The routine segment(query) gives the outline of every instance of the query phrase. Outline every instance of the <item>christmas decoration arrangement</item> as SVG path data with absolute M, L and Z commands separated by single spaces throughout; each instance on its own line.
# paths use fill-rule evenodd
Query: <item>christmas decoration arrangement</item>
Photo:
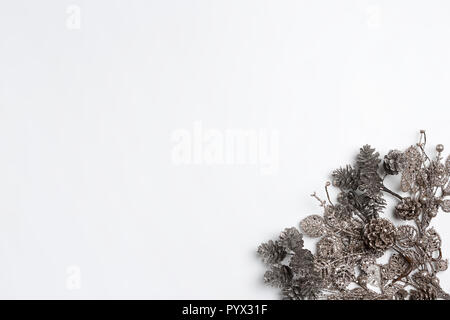
M 332 183 L 327 182 L 325 186 L 326 200 L 321 200 L 315 192 L 311 195 L 320 202 L 323 214 L 306 216 L 300 223 L 300 231 L 294 227 L 285 229 L 275 241 L 271 240 L 260 245 L 257 251 L 268 269 L 264 275 L 264 282 L 279 288 L 283 299 L 295 300 L 312 299 L 347 300 L 417 300 L 450 299 L 449 295 L 441 287 L 437 274 L 447 269 L 448 261 L 442 257 L 440 236 L 430 223 L 439 211 L 450 212 L 450 156 L 443 160 L 444 145 L 438 144 L 434 155 L 429 157 L 425 151 L 426 135 L 422 129 L 419 142 L 403 151 L 391 150 L 382 158 L 369 144 L 362 147 L 353 166 L 348 165 L 332 172 Z M 315 254 L 304 247 L 303 236 L 317 238 Z M 395 201 L 394 213 L 395 223 L 386 216 L 387 196 Z M 399 180 L 398 193 L 386 187 L 387 176 L 394 176 Z M 329 190 L 331 184 L 338 192 L 336 202 L 331 201 Z

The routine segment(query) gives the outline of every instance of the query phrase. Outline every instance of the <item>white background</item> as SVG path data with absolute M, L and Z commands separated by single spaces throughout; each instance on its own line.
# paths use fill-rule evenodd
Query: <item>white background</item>
M 403 149 L 417 141 L 419 129 L 427 129 L 429 152 L 439 142 L 450 147 L 449 129 L 450 43 L 450 3 L 446 1 L 347 1 L 265 0 L 55 1 L 5 1 L 0 2 L 0 298 L 251 298 L 277 298 L 277 291 L 262 285 L 263 266 L 254 254 L 258 244 L 277 235 L 283 228 L 296 225 L 307 214 L 322 212 L 310 194 L 315 190 L 323 197 L 323 187 L 332 170 L 351 161 L 361 145 L 369 143 L 384 154 L 391 148 Z M 224 130 L 230 128 L 279 130 L 279 171 L 274 175 L 262 175 L 256 165 L 174 165 L 171 156 L 173 131 L 192 128 L 194 121 L 201 121 L 203 127 Z M 443 238 L 444 256 L 450 256 L 450 215 L 441 212 L 434 224 Z M 67 284 L 71 265 L 80 271 L 80 287 L 73 291 Z M 80 29 L 71 27 L 68 6 L 75 5 L 80 9 Z M 442 286 L 450 290 L 450 270 L 440 275 Z

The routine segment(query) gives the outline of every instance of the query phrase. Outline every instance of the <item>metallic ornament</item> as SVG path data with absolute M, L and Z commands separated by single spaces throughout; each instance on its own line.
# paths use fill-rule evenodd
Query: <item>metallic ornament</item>
M 448 269 L 448 260 L 442 257 L 442 240 L 430 223 L 439 211 L 450 212 L 450 156 L 443 160 L 444 145 L 436 145 L 436 157 L 430 158 L 425 152 L 426 135 L 422 130 L 419 142 L 403 151 L 392 150 L 381 160 L 379 153 L 367 145 L 362 147 L 355 163 L 333 171 L 333 184 L 327 182 L 325 186 L 327 201 L 319 198 L 315 192 L 311 195 L 320 202 L 324 214 L 309 215 L 300 222 L 300 231 L 295 228 L 286 228 L 275 242 L 271 240 L 259 246 L 258 253 L 268 268 L 263 280 L 268 284 L 280 288 L 283 299 L 299 300 L 304 299 L 355 300 L 420 300 L 443 299 L 450 300 L 450 296 L 441 288 L 437 273 Z M 386 175 L 400 175 L 399 189 L 405 194 L 400 194 L 388 188 L 384 183 Z M 394 211 L 395 223 L 383 216 L 386 205 L 385 196 L 392 197 L 396 202 Z M 303 235 L 318 239 L 315 255 L 304 247 Z M 338 189 L 337 203 L 332 203 L 328 188 L 332 186 Z M 383 264 L 376 261 L 381 257 L 388 263 Z

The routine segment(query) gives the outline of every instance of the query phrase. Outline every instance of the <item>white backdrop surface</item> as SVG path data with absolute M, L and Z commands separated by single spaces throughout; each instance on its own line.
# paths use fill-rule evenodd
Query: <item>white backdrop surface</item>
M 332 170 L 351 161 L 361 146 L 367 142 L 384 154 L 391 148 L 405 148 L 417 142 L 419 129 L 427 129 L 429 151 L 442 142 L 450 152 L 449 122 L 450 118 L 450 3 L 446 1 L 332 1 L 281 0 L 49 1 L 1 1 L 0 7 L 0 298 L 109 298 L 276 299 L 278 292 L 261 284 L 264 267 L 254 254 L 259 243 L 277 235 L 284 227 L 297 226 L 303 216 L 321 211 L 311 194 L 314 190 L 323 196 L 323 187 Z M 232 129 L 263 133 L 256 142 L 263 147 L 264 133 L 278 133 L 270 150 L 272 171 L 265 175 L 260 168 L 264 157 L 258 153 L 254 162 L 207 163 L 202 153 L 201 163 L 177 163 L 174 157 L 177 134 L 183 134 L 196 144 L 195 127 L 200 124 L 207 136 L 224 136 Z M 441 213 L 433 222 L 443 239 L 443 253 L 450 257 L 450 214 Z M 443 287 L 450 290 L 450 270 L 440 275 Z M 233 153 L 224 147 L 225 157 Z

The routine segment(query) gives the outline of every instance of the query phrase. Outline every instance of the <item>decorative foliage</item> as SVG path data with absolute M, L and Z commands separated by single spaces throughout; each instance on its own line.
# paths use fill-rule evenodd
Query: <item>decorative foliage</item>
M 275 241 L 271 240 L 258 247 L 258 253 L 269 269 L 263 277 L 266 283 L 281 289 L 282 298 L 291 300 L 310 299 L 350 300 L 374 299 L 415 300 L 450 299 L 440 286 L 437 273 L 448 269 L 448 260 L 442 258 L 442 240 L 434 228 L 428 226 L 439 211 L 450 212 L 450 162 L 450 156 L 444 161 L 441 155 L 444 149 L 443 145 L 436 145 L 437 156 L 430 158 L 425 152 L 426 132 L 421 131 L 420 142 L 403 151 L 392 150 L 381 160 L 379 153 L 368 145 L 361 147 L 354 166 L 347 165 L 332 172 L 333 186 L 338 189 L 337 204 L 331 201 L 328 188 L 331 184 L 327 182 L 325 188 L 328 201 L 321 200 L 314 192 L 312 196 L 319 200 L 324 216 L 316 214 L 308 216 L 300 222 L 301 233 L 295 227 L 285 229 Z M 400 175 L 400 189 L 407 195 L 401 195 L 386 187 L 383 179 L 388 175 Z M 397 226 L 386 217 L 380 217 L 386 207 L 385 194 L 396 201 L 394 212 Z M 315 254 L 304 247 L 303 235 L 318 239 Z M 376 261 L 384 255 L 389 255 L 385 265 Z M 410 224 L 400 224 L 404 220 L 408 220 Z

